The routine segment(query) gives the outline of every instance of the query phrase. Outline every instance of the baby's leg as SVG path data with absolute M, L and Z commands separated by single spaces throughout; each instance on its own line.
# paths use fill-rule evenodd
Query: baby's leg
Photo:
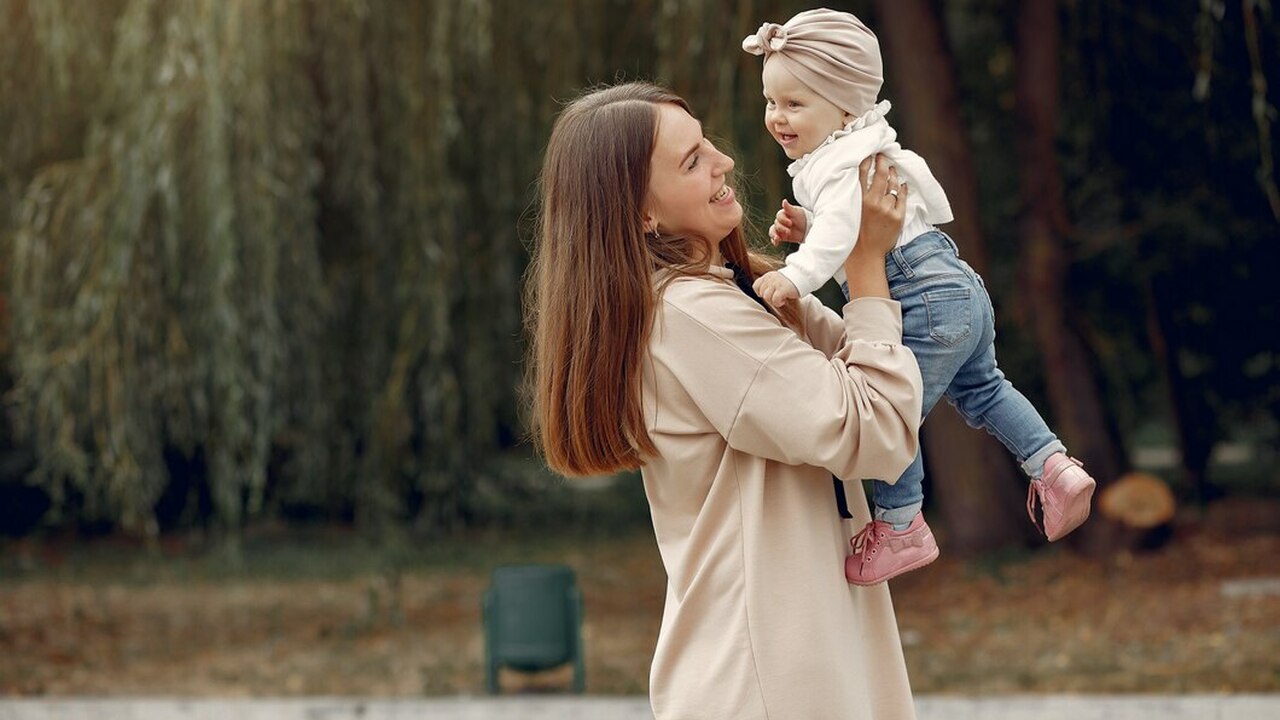
M 982 334 L 981 322 L 983 315 L 981 290 L 971 276 L 953 266 L 942 252 L 921 258 L 906 257 L 915 276 L 894 283 L 893 296 L 901 304 L 904 343 L 916 357 L 923 380 L 922 417 L 926 416 L 947 390 L 956 374 L 972 355 Z M 872 486 L 875 517 L 900 529 L 912 520 L 923 506 L 923 460 L 918 452 L 913 464 L 892 484 L 876 480 Z M 948 246 L 945 252 L 954 255 Z
M 973 307 L 979 296 L 972 275 L 958 265 L 953 243 L 941 233 L 929 233 L 890 253 L 886 260 L 891 292 L 902 308 L 904 344 L 915 353 L 923 381 L 922 408 L 926 416 L 943 394 L 960 366 L 971 356 L 975 339 L 982 334 L 973 323 L 982 314 Z M 874 520 L 854 540 L 854 552 L 845 561 L 845 576 L 852 584 L 871 585 L 927 565 L 939 556 L 938 546 L 920 510 L 923 504 L 923 464 L 919 453 L 908 468 L 894 483 L 873 482 Z
M 959 369 L 946 392 L 947 397 L 971 426 L 984 428 L 1000 440 L 1018 459 L 1028 476 L 1035 478 L 1041 476 L 1046 459 L 1057 452 L 1065 452 L 1065 448 L 1029 400 L 1006 379 L 997 364 L 994 345 L 994 314 L 985 289 L 979 286 L 981 296 L 982 332 L 972 354 Z
M 956 371 L 965 361 L 970 353 L 969 343 L 963 341 L 956 345 L 945 345 L 929 334 L 928 330 L 930 314 L 921 295 L 900 300 L 903 312 L 904 342 L 917 358 L 923 382 L 922 407 L 922 418 L 926 417 L 943 395 Z M 893 484 L 877 480 L 872 483 L 872 496 L 875 519 L 891 523 L 897 530 L 906 526 L 923 507 L 923 487 L 924 469 L 921 453 L 919 449 L 913 462 Z M 962 305 L 969 303 L 968 299 L 958 297 L 943 303 L 962 317 L 967 313 Z M 936 293 L 949 294 L 947 290 L 934 288 L 930 295 L 936 298 Z M 934 302 L 933 317 L 938 318 L 938 303 Z
M 1006 380 L 996 364 L 994 345 L 994 320 L 988 299 L 986 314 L 988 327 L 985 336 L 971 359 L 961 369 L 947 391 L 947 396 L 971 425 L 984 427 L 999 439 L 1021 461 L 1023 469 L 1032 479 L 1028 492 L 1027 510 L 1031 519 L 1051 542 L 1062 538 L 1084 523 L 1089 516 L 1096 482 L 1084 469 L 1080 462 L 1066 455 L 1065 448 L 1029 401 Z

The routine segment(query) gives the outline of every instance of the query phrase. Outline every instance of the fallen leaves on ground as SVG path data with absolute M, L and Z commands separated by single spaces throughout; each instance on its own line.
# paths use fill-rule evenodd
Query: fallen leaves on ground
M 394 578 L 372 572 L 331 579 L 136 579 L 43 568 L 0 583 L 0 693 L 11 695 L 293 696 L 302 695 L 408 696 L 483 692 L 483 644 L 479 604 L 488 580 L 488 568 L 475 564 L 414 567 Z M 1258 591 L 1223 592 L 1225 582 L 1280 577 L 1280 503 L 1227 500 L 1179 522 L 1172 541 L 1161 550 L 1097 560 L 1058 547 L 965 561 L 946 553 L 935 564 L 894 581 L 891 587 L 915 691 L 974 694 L 1020 692 L 1255 692 L 1280 690 L 1280 598 L 1273 583 L 1257 582 Z M 651 535 L 637 534 L 546 549 L 542 560 L 568 563 L 576 569 L 585 599 L 588 690 L 600 694 L 644 694 L 664 596 L 664 577 Z M 563 670 L 540 679 L 504 675 L 504 686 L 533 688 L 568 684 Z

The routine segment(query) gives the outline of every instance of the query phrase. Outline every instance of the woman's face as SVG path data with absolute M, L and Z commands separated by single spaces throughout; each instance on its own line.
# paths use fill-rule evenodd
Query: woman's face
M 703 135 L 701 124 L 680 107 L 664 103 L 659 108 L 658 131 L 651 162 L 650 189 L 646 221 L 650 231 L 655 229 L 664 234 L 697 237 L 714 246 L 740 224 L 743 211 L 732 188 L 726 184 L 726 175 L 734 166 L 733 160 L 717 150 Z

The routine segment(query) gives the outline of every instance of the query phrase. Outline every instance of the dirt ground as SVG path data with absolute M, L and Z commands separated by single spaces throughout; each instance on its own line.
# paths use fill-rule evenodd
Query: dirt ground
M 474 538 L 394 575 L 356 570 L 211 572 L 180 546 L 148 553 L 139 549 L 98 552 L 13 542 L 0 546 L 0 695 L 294 696 L 299 695 L 401 696 L 482 692 L 482 640 L 479 605 L 492 565 L 512 561 L 565 561 L 577 569 L 585 600 L 588 691 L 603 694 L 643 694 L 663 597 L 664 578 L 650 534 L 638 532 L 610 540 L 549 541 L 513 548 L 510 539 Z M 892 587 L 912 682 L 919 693 L 1073 692 L 1252 692 L 1280 690 L 1280 502 L 1230 500 L 1179 520 L 1172 542 L 1158 551 L 1097 561 L 1054 548 L 963 562 L 944 553 L 936 564 L 893 582 Z M 554 686 L 567 680 L 563 671 L 539 677 L 505 676 L 508 687 Z M 311 548 L 312 563 L 327 550 Z

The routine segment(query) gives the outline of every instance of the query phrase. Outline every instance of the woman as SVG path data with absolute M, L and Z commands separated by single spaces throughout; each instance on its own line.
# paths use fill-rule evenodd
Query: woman
M 851 587 L 842 574 L 849 537 L 869 520 L 860 483 L 848 483 L 854 518 L 841 519 L 830 478 L 897 477 L 916 454 L 922 383 L 913 357 L 902 345 L 898 304 L 889 299 L 884 260 L 901 228 L 906 189 L 881 159 L 865 201 L 861 237 L 845 264 L 851 299 L 841 319 L 810 297 L 775 312 L 750 294 L 751 282 L 773 265 L 746 250 L 741 210 L 728 179 L 734 162 L 707 142 L 684 100 L 656 86 L 633 82 L 588 93 L 564 109 L 551 134 L 541 180 L 541 223 L 530 274 L 528 311 L 533 343 L 530 367 L 536 432 L 550 466 L 572 476 L 640 467 L 669 586 L 649 683 L 656 720 L 912 718 L 914 714 L 888 589 Z

